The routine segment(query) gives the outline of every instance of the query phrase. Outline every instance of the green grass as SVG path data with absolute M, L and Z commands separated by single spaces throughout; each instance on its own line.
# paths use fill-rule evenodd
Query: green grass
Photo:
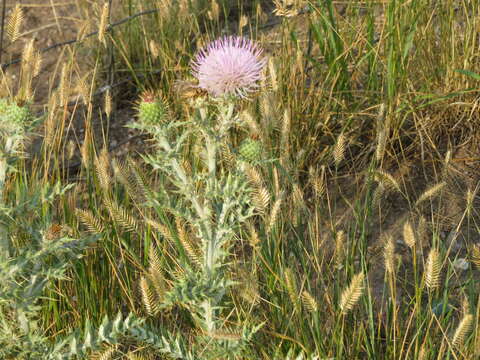
M 291 17 L 274 17 L 271 2 L 218 1 L 218 14 L 210 1 L 179 1 L 175 2 L 128 0 L 112 13 L 114 21 L 158 6 L 158 13 L 138 17 L 107 32 L 105 45 L 95 37 L 72 45 L 60 56 L 69 63 L 64 88 L 50 90 L 48 113 L 37 131 L 45 136 L 39 152 L 27 147 L 28 158 L 19 159 L 3 190 L 8 205 L 20 207 L 15 216 L 3 217 L 16 250 L 28 245 L 30 230 L 58 224 L 75 238 L 91 234 L 99 238 L 68 271 L 68 278 L 55 281 L 39 302 L 41 326 L 52 340 L 84 326 L 87 320 L 97 328 L 107 314 L 112 319 L 118 312 L 145 317 L 148 324 L 182 337 L 188 349 L 203 335 L 206 344 L 222 342 L 204 331 L 188 306 L 174 306 L 151 315 L 145 308 L 139 279 L 152 275 L 152 250 L 158 253 L 157 275 L 161 273 L 167 290 L 185 276 L 187 266 L 196 270 L 203 253 L 194 225 L 165 205 L 167 197 L 174 205 L 184 204 L 174 179 L 155 169 L 140 155 L 155 154 L 155 145 L 148 134 L 140 136 L 141 145 L 124 154 L 109 150 L 113 136 L 127 138 L 127 130 L 108 126 L 135 116 L 139 94 L 147 89 L 158 91 L 170 102 L 171 123 L 188 118 L 195 110 L 178 94 L 177 80 L 191 80 L 189 63 L 198 48 L 221 35 L 239 33 L 238 22 L 242 14 L 249 19 L 242 31 L 260 42 L 270 59 L 262 88 L 252 101 L 238 104 L 239 117 L 252 120 L 231 130 L 218 156 L 219 172 L 236 172 L 235 148 L 249 135 L 260 139 L 268 159 L 245 173 L 251 184 L 255 215 L 236 230 L 225 276 L 236 283 L 227 290 L 217 314 L 230 337 L 238 329 L 262 325 L 238 359 L 296 359 L 301 353 L 305 358 L 364 359 L 474 359 L 480 357 L 480 268 L 478 196 L 478 146 L 480 123 L 478 115 L 478 61 L 480 5 L 473 1 L 402 0 L 353 2 L 309 1 L 307 12 Z M 194 132 L 185 138 L 177 160 L 194 175 L 205 170 L 200 152 L 203 138 Z M 37 204 L 37 214 L 22 213 L 20 205 L 58 182 L 74 186 L 50 201 Z M 110 358 L 133 358 L 132 351 L 145 358 L 165 358 L 156 351 L 127 339 Z M 84 97 L 76 106 L 61 104 L 61 92 Z M 100 96 L 92 96 L 102 85 L 123 83 Z M 97 20 L 102 8 L 84 7 Z M 105 114 L 105 98 L 114 105 L 110 117 Z M 412 225 L 414 240 L 403 230 L 406 222 Z M 68 154 L 72 142 L 77 151 L 71 160 Z M 59 80 L 61 69 L 51 74 L 51 80 Z M 182 128 L 172 130 L 172 138 L 181 134 Z M 22 89 L 11 88 L 10 93 L 22 94 Z M 456 266 L 465 259 L 469 268 Z M 201 177 L 194 185 L 203 190 Z

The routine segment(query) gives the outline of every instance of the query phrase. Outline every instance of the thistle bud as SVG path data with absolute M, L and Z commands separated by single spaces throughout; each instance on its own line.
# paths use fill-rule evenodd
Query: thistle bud
M 29 119 L 31 115 L 30 110 L 27 105 L 21 105 L 23 106 L 18 105 L 14 102 L 10 104 L 5 103 L 1 101 L 0 107 L 0 111 L 4 116 L 6 122 L 10 123 L 25 126 Z
M 250 138 L 246 138 L 248 139 L 243 140 L 238 149 L 238 152 L 242 160 L 250 163 L 260 161 L 262 157 L 263 148 L 261 143 L 257 140 Z
M 150 92 L 144 92 L 141 97 L 138 107 L 138 113 L 140 121 L 146 125 L 158 125 L 165 121 L 168 115 L 168 106 L 165 99 L 160 96 L 156 96 Z

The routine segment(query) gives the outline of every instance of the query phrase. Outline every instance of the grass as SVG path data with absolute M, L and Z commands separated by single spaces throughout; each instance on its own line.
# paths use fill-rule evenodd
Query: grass
M 310 1 L 297 8 L 285 7 L 293 17 L 273 16 L 274 5 L 266 1 L 126 1 L 109 9 L 80 0 L 71 5 L 79 26 L 101 33 L 62 49 L 57 66 L 46 75 L 52 85 L 38 109 L 46 112 L 27 149 L 28 157 L 19 158 L 3 189 L 7 205 L 19 207 L 12 216 L 3 217 L 15 252 L 29 246 L 31 228 L 46 231 L 56 225 L 71 237 L 95 236 L 97 240 L 68 271 L 66 279 L 58 279 L 41 295 L 39 325 L 52 341 L 76 329 L 83 330 L 87 320 L 95 327 L 120 312 L 145 317 L 148 324 L 180 336 L 191 349 L 202 335 L 206 344 L 238 341 L 238 330 L 262 325 L 252 337 L 243 355 L 223 355 L 215 358 L 276 359 L 323 358 L 346 359 L 474 359 L 480 356 L 479 278 L 478 149 L 480 122 L 478 115 L 478 60 L 480 5 L 470 1 L 395 0 L 336 3 L 330 0 Z M 166 291 L 186 276 L 187 269 L 201 269 L 204 248 L 193 224 L 165 204 L 182 204 L 182 194 L 171 174 L 153 168 L 145 155 L 156 153 L 153 136 L 122 126 L 136 117 L 136 101 L 144 90 L 160 91 L 170 104 L 171 120 L 186 119 L 196 111 L 178 94 L 178 80 L 191 80 L 189 62 L 199 47 L 222 35 L 240 33 L 258 40 L 270 57 L 262 87 L 253 101 L 238 104 L 238 111 L 245 124 L 234 127 L 217 153 L 219 172 L 235 173 L 238 161 L 235 149 L 246 136 L 260 139 L 267 160 L 246 170 L 256 214 L 236 229 L 225 276 L 235 283 L 226 289 L 221 309 L 211 311 L 221 320 L 222 332 L 206 333 L 191 307 L 183 305 L 157 309 Z M 4 96 L 24 98 L 41 86 L 34 64 L 35 52 L 26 52 L 24 64 L 6 70 L 5 80 L 18 73 L 21 83 L 3 81 Z M 163 358 L 155 348 L 129 340 L 87 355 L 93 358 Z M 188 174 L 203 173 L 202 136 L 192 131 L 176 155 Z M 27 30 L 17 19 L 7 34 L 17 44 Z M 158 12 L 134 18 L 108 31 L 107 24 L 156 7 Z M 73 187 L 46 200 L 48 189 L 58 183 Z M 19 206 L 37 197 L 35 212 L 27 212 Z M 119 148 L 112 144 L 130 138 Z M 203 190 L 202 180 L 194 184 Z

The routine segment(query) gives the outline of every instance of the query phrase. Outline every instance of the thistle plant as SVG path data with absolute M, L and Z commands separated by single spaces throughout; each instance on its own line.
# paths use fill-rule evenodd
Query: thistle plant
M 10 174 L 16 171 L 16 161 L 22 156 L 24 143 L 35 122 L 28 105 L 2 99 L 0 103 L 0 359 L 34 359 L 45 358 L 51 351 L 51 343 L 45 331 L 41 326 L 41 309 L 40 302 L 45 290 L 55 281 L 65 279 L 65 273 L 70 264 L 69 260 L 77 258 L 93 238 L 79 239 L 72 238 L 67 229 L 60 225 L 51 223 L 51 217 L 45 212 L 58 196 L 62 196 L 71 186 L 62 187 L 60 183 L 53 185 L 46 185 L 40 188 L 20 191 L 13 205 L 11 200 L 5 197 L 5 184 Z M 35 214 L 32 219 L 24 214 Z M 11 246 L 15 237 L 15 246 Z
M 198 87 L 208 92 L 208 97 L 199 97 L 192 101 L 194 110 L 190 118 L 183 121 L 174 120 L 168 111 L 164 101 L 157 100 L 141 101 L 139 108 L 139 121 L 131 126 L 150 133 L 156 141 L 157 149 L 155 154 L 146 156 L 146 161 L 166 175 L 169 181 L 174 185 L 179 196 L 174 199 L 168 192 L 159 193 L 150 203 L 160 212 L 167 208 L 177 218 L 181 218 L 192 227 L 196 237 L 200 240 L 201 256 L 198 269 L 185 261 L 183 278 L 178 279 L 169 291 L 161 297 L 163 301 L 158 308 L 164 308 L 179 304 L 187 308 L 204 334 L 199 344 L 209 344 L 208 351 L 211 356 L 229 358 L 239 354 L 256 329 L 245 328 L 235 332 L 236 336 L 221 336 L 232 331 L 222 329 L 224 321 L 220 316 L 227 290 L 236 282 L 227 276 L 229 257 L 236 235 L 244 223 L 254 212 L 249 185 L 240 167 L 234 170 L 226 170 L 219 166 L 218 153 L 227 140 L 231 128 L 239 122 L 236 107 L 237 99 L 246 97 L 256 89 L 265 60 L 261 58 L 261 49 L 245 38 L 229 37 L 215 41 L 199 52 L 192 65 L 193 75 L 198 79 Z M 193 171 L 181 161 L 183 150 L 190 138 L 195 138 L 200 142 L 202 165 Z M 243 144 L 241 152 L 243 157 L 258 159 L 261 148 L 252 144 Z M 142 292 L 148 293 L 144 283 Z M 159 118 L 153 123 L 150 118 Z
M 29 109 L 28 104 L 17 104 L 16 102 L 5 99 L 0 99 L 0 207 L 5 208 L 5 204 L 3 194 L 5 182 L 9 173 L 14 170 L 13 163 L 21 153 L 21 148 L 28 132 L 32 125 L 32 116 Z M 4 260 L 9 258 L 10 253 L 10 245 L 4 225 L 0 223 L 0 259 Z

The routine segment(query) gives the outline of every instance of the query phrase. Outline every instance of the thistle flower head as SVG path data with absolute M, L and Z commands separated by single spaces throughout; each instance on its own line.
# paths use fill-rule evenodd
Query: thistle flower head
M 216 98 L 225 95 L 232 95 L 246 98 L 248 94 L 256 89 L 261 76 L 261 72 L 266 63 L 265 59 L 261 57 L 263 50 L 247 38 L 230 36 L 219 39 L 211 43 L 205 48 L 198 53 L 192 64 L 193 75 L 197 78 L 199 82 L 198 86 L 206 91 Z

